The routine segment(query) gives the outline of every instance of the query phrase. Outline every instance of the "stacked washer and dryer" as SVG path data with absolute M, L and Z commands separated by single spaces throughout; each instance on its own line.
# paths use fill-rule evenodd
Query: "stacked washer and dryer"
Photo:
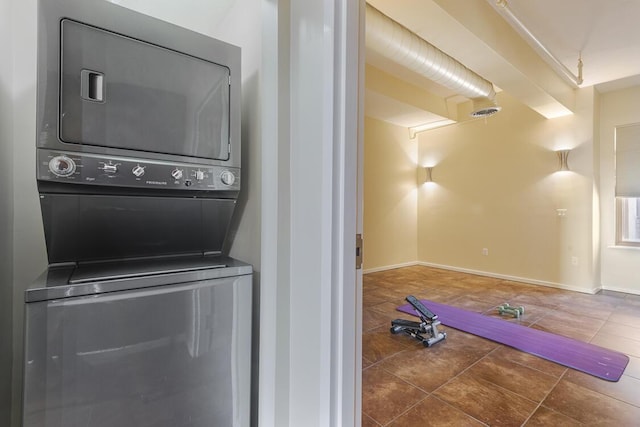
M 249 424 L 250 389 L 252 267 L 222 254 L 240 188 L 240 48 L 164 22 L 103 0 L 40 0 L 38 6 L 37 177 L 49 267 L 26 292 L 23 425 L 28 427 L 123 426 L 244 426 Z

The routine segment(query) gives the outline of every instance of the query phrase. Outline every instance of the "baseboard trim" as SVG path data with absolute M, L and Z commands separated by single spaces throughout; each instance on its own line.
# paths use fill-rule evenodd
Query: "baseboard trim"
M 371 273 L 378 272 L 395 269 L 406 267 L 414 266 L 416 265 L 420 265 L 420 262 L 416 261 L 411 261 L 413 262 L 409 262 L 397 264 L 378 267 L 363 270 L 363 274 L 367 274 Z
M 544 281 L 536 279 L 527 278 L 477 270 L 438 264 L 425 262 L 418 262 L 419 265 L 466 273 L 512 281 L 543 286 L 589 294 L 594 294 L 598 292 L 603 288 L 599 287 L 595 287 L 591 289 L 586 289 L 555 282 Z
M 619 287 L 603 285 L 601 289 L 604 290 L 629 294 L 636 295 L 640 295 L 640 290 L 635 289 L 631 289 Z
M 414 261 L 405 263 L 385 266 L 368 269 L 363 271 L 363 274 L 371 273 L 418 265 L 471 274 L 517 282 L 567 290 L 572 291 L 589 294 L 594 294 L 603 289 L 628 293 L 635 293 L 629 290 L 625 290 L 608 287 L 595 287 L 591 289 L 580 288 L 560 283 L 545 281 L 534 279 L 477 270 L 452 266 L 426 262 L 422 261 Z

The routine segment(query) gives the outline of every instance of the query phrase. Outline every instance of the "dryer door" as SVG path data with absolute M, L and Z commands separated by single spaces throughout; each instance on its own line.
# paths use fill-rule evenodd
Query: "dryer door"
M 228 67 L 68 19 L 63 19 L 62 25 L 60 108 L 59 112 L 60 138 L 63 142 L 113 148 L 118 148 L 218 160 L 229 160 L 230 92 L 230 71 Z

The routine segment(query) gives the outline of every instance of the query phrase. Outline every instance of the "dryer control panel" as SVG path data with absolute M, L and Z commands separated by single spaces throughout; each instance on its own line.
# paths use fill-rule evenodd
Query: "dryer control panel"
M 37 175 L 38 180 L 64 182 L 89 185 L 182 190 L 227 191 L 240 191 L 240 169 L 221 166 L 203 165 L 187 163 L 178 163 L 144 159 L 46 150 L 38 150 Z

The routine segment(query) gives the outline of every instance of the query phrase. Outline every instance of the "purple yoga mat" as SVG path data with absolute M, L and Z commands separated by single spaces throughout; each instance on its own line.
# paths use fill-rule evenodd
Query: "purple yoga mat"
M 441 323 L 450 327 L 474 334 L 563 365 L 609 381 L 618 381 L 630 360 L 625 354 L 607 349 L 591 344 L 495 318 L 458 308 L 426 300 L 420 300 L 426 307 L 438 316 Z M 397 308 L 397 310 L 411 315 L 418 316 L 410 303 Z

